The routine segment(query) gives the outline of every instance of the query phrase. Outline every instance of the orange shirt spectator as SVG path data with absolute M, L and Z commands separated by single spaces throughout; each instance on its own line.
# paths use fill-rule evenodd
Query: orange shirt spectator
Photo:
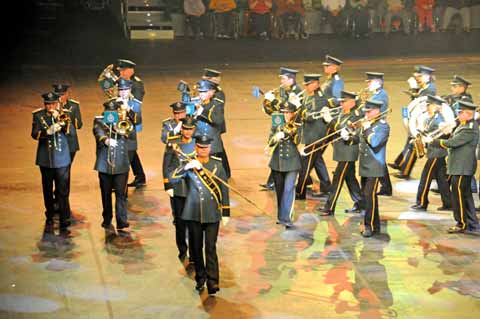
M 209 6 L 210 9 L 215 11 L 219 13 L 226 12 L 230 11 L 236 8 L 236 4 L 234 0 L 211 0 Z
M 259 14 L 264 14 L 270 12 L 272 7 L 272 0 L 249 0 L 249 7 L 252 12 Z
M 277 17 L 287 13 L 297 13 L 303 16 L 304 14 L 304 6 L 303 8 L 302 0 L 277 0 L 276 2 L 277 8 L 276 13 Z

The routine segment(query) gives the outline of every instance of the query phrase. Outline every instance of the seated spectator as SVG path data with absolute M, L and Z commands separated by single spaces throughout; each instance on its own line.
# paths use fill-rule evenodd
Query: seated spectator
M 372 25 L 371 24 L 372 31 L 374 31 L 381 28 L 381 26 L 382 20 L 385 14 L 386 6 L 386 1 L 384 0 L 369 0 L 367 8 L 368 7 L 370 18 Z
M 301 30 L 301 23 L 303 19 L 305 11 L 301 0 L 275 0 L 276 9 L 275 14 L 279 20 L 280 24 L 279 36 L 281 37 L 285 36 L 292 35 L 297 39 L 299 38 Z
M 184 0 L 184 11 L 188 22 L 191 28 L 194 39 L 202 39 L 204 36 L 208 29 L 208 17 L 209 16 L 205 15 L 206 8 L 202 0 Z
M 344 33 L 345 29 L 345 24 L 344 9 L 346 4 L 346 0 L 321 0 L 324 17 L 327 22 L 331 26 L 334 33 L 336 34 L 340 34 Z
M 410 14 L 413 3 L 408 0 L 386 0 L 386 12 L 384 18 L 385 30 L 385 34 L 388 35 L 390 34 L 392 26 L 392 17 L 396 16 L 401 19 L 401 25 L 405 34 L 410 34 Z
M 460 14 L 461 18 L 462 18 L 463 28 L 465 32 L 470 32 L 471 24 L 471 12 L 472 0 L 445 0 L 445 10 L 442 21 L 441 28 L 441 32 L 447 29 L 452 19 L 455 14 Z
M 431 32 L 435 32 L 436 31 L 435 26 L 433 22 L 433 11 L 435 0 L 415 0 L 415 10 L 417 14 L 418 18 L 418 29 L 419 33 L 424 31 L 424 27 L 425 25 L 429 28 Z
M 217 28 L 217 37 L 227 39 L 231 38 L 233 35 L 233 16 L 236 5 L 235 0 L 211 0 L 209 5 L 209 9 L 213 11 L 215 15 L 216 23 L 215 28 Z
M 254 27 L 255 33 L 259 38 L 264 40 L 268 40 L 267 30 L 268 28 L 272 6 L 272 0 L 249 0 L 249 5 L 250 13 Z
M 350 15 L 352 19 L 352 23 L 354 23 L 355 27 L 353 31 L 353 36 L 356 38 L 364 37 L 368 36 L 369 32 L 369 23 L 370 17 L 368 7 L 368 0 L 350 0 L 348 1 L 350 8 Z

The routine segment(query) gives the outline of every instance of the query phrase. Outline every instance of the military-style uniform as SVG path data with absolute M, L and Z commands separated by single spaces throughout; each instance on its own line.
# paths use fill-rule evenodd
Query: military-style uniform
M 409 178 L 412 170 L 416 161 L 418 156 L 417 156 L 414 145 L 412 142 L 413 136 L 407 136 L 406 143 L 403 150 L 397 157 L 394 162 L 394 165 L 390 165 L 400 170 L 400 174 L 395 175 L 396 177 L 401 178 Z M 437 91 L 435 83 L 431 81 L 422 85 L 416 93 L 412 94 L 412 100 L 417 98 L 426 96 L 430 95 L 435 96 Z M 422 66 L 417 66 L 414 71 L 423 74 L 427 74 L 432 75 L 434 69 L 428 67 Z
M 270 147 L 275 147 L 269 164 L 271 170 L 277 198 L 278 222 L 285 225 L 288 228 L 292 227 L 291 220 L 294 206 L 295 194 L 295 183 L 297 179 L 298 173 L 301 168 L 301 161 L 297 146 L 300 140 L 301 132 L 298 132 L 298 124 L 294 120 L 276 127 L 272 127 L 269 142 Z M 289 102 L 285 102 L 280 110 L 291 112 L 295 112 L 295 106 Z M 285 136 L 279 140 L 275 138 L 276 134 L 282 131 Z
M 477 122 L 473 120 L 466 122 L 461 122 L 454 130 L 451 137 L 447 139 L 434 140 L 432 144 L 448 150 L 448 157 L 447 174 L 451 176 L 452 206 L 454 213 L 454 218 L 457 223 L 450 232 L 479 231 L 479 225 L 475 210 L 473 198 L 471 191 L 471 179 L 476 170 L 477 164 L 475 151 L 478 143 L 479 135 Z M 467 110 L 475 110 L 476 106 L 470 102 L 459 101 L 460 108 Z
M 189 231 L 189 244 L 192 248 L 195 271 L 195 277 L 197 284 L 197 289 L 201 290 L 206 280 L 209 291 L 213 288 L 218 287 L 219 279 L 219 272 L 218 259 L 216 251 L 216 244 L 219 228 L 219 222 L 223 216 L 230 216 L 229 195 L 228 188 L 213 177 L 208 178 L 204 169 L 206 169 L 222 180 L 226 182 L 226 176 L 220 158 L 210 156 L 208 162 L 204 163 L 201 169 L 191 169 L 185 170 L 186 165 L 183 165 L 174 170 L 170 176 L 170 182 L 175 183 L 184 178 L 187 185 L 187 191 L 184 209 L 183 208 L 182 219 L 186 221 Z M 209 137 L 203 135 L 196 138 L 196 144 L 208 145 L 211 141 Z M 205 259 L 204 261 L 203 248 L 205 242 Z
M 186 223 L 182 218 L 182 214 L 185 203 L 185 199 L 188 191 L 186 183 L 183 179 L 176 183 L 171 183 L 169 177 L 177 167 L 178 168 L 185 159 L 176 154 L 171 145 L 175 145 L 179 147 L 182 153 L 191 158 L 195 158 L 195 140 L 192 138 L 189 142 L 184 142 L 180 136 L 179 138 L 171 140 L 165 149 L 163 164 L 164 188 L 166 191 L 173 190 L 173 196 L 169 198 L 173 215 L 176 234 L 176 242 L 179 253 L 179 258 L 182 259 L 186 258 L 188 246 L 186 242 L 186 237 L 187 227 Z M 184 119 L 184 125 L 193 125 L 191 119 Z M 190 255 L 193 259 L 192 251 L 190 246 Z
M 341 92 L 344 90 L 344 81 L 340 76 L 338 72 L 333 74 L 328 74 L 323 84 L 322 82 L 321 89 L 327 100 L 330 107 L 335 107 L 340 105 Z M 326 55 L 323 65 L 326 66 L 333 64 L 340 66 L 344 63 L 340 59 L 330 56 L 331 55 Z
M 298 95 L 302 90 L 300 86 L 295 83 L 290 87 L 286 88 L 281 86 L 274 91 L 275 97 L 272 101 L 264 99 L 262 103 L 262 108 L 264 113 L 272 117 L 271 127 L 270 131 L 282 123 L 282 119 L 283 117 L 280 112 L 280 108 L 282 104 L 288 100 L 291 93 Z M 280 72 L 279 76 L 288 75 L 294 78 L 299 71 L 292 69 L 284 67 L 280 67 Z M 272 173 L 270 173 L 266 183 L 259 186 L 269 189 L 273 189 L 273 180 Z M 310 182 L 311 185 L 311 179 Z
M 128 155 L 128 138 L 119 134 L 115 134 L 114 127 L 110 136 L 110 124 L 105 124 L 103 115 L 95 117 L 93 125 L 93 132 L 96 142 L 96 160 L 94 170 L 98 171 L 102 201 L 103 210 L 102 214 L 103 218 L 102 227 L 109 228 L 113 217 L 112 208 L 112 192 L 114 189 L 115 195 L 115 213 L 117 229 L 128 227 L 128 222 L 126 202 L 127 185 L 130 162 Z M 116 111 L 121 104 L 114 99 L 104 103 L 105 111 Z M 116 146 L 104 144 L 107 139 L 115 140 L 117 144 Z
M 340 139 L 333 143 L 333 160 L 338 163 L 334 173 L 332 187 L 327 200 L 323 209 L 323 215 L 334 215 L 337 201 L 344 182 L 345 181 L 356 210 L 363 208 L 360 186 L 356 178 L 355 167 L 355 163 L 358 158 L 359 149 L 358 144 L 351 139 L 346 140 Z M 333 125 L 333 129 L 339 132 L 343 129 L 348 129 L 350 123 L 354 123 L 363 117 L 363 114 L 358 107 L 354 107 L 349 111 L 340 113 Z M 342 98 L 356 99 L 357 95 L 352 93 L 343 91 Z
M 145 94 L 144 84 L 138 76 L 134 75 L 129 79 L 125 79 L 132 82 L 131 85 L 131 93 L 134 97 L 136 99 L 142 102 Z M 121 70 L 122 69 L 130 68 L 134 69 L 136 67 L 136 63 L 130 60 L 124 59 L 118 59 L 117 62 L 117 68 Z
M 323 137 L 327 134 L 328 123 L 322 118 L 315 119 L 312 115 L 315 111 L 318 114 L 323 107 L 328 107 L 328 102 L 320 89 L 318 89 L 311 94 L 305 93 L 301 108 L 302 128 L 301 144 L 308 145 Z M 320 181 L 320 188 L 321 192 L 329 192 L 331 185 L 329 176 L 323 156 L 325 148 L 325 144 L 319 144 L 310 149 L 312 153 L 306 156 L 301 156 L 301 168 L 296 188 L 296 199 L 306 199 L 307 181 L 313 167 L 314 168 Z M 310 75 L 305 75 L 305 81 L 306 83 L 312 80 L 318 81 L 320 76 Z
M 365 229 L 363 236 L 368 237 L 375 233 L 380 233 L 380 220 L 378 206 L 378 200 L 377 189 L 380 179 L 385 173 L 386 146 L 389 136 L 390 128 L 388 124 L 385 120 L 382 119 L 373 121 L 368 129 L 361 128 L 357 137 L 354 138 L 359 140 L 359 172 L 365 204 L 365 216 L 364 221 Z M 380 108 L 382 103 L 377 101 L 367 100 L 364 111 L 374 108 Z
M 58 122 L 46 108 L 41 108 L 33 111 L 32 127 L 31 134 L 33 139 L 38 140 L 38 144 L 36 156 L 36 163 L 40 168 L 42 179 L 42 187 L 45 207 L 46 223 L 50 225 L 53 224 L 53 218 L 55 211 L 54 204 L 57 202 L 60 221 L 60 227 L 65 229 L 69 224 L 69 212 L 68 208 L 69 192 L 70 165 L 71 163 L 70 152 L 67 137 L 69 133 L 69 125 L 67 124 L 51 135 L 48 131 Z M 57 103 L 59 96 L 53 92 L 42 94 L 45 103 Z M 68 112 L 68 110 L 63 110 L 63 112 Z
M 427 153 L 426 151 L 427 160 L 422 172 L 417 193 L 416 204 L 411 208 L 418 210 L 426 210 L 429 204 L 428 195 L 431 183 L 433 179 L 436 179 L 440 192 L 444 209 L 451 209 L 451 195 L 446 175 L 446 164 L 445 157 L 448 155 L 446 150 L 438 146 L 427 144 Z M 437 112 L 425 121 L 425 133 L 430 133 L 436 131 L 441 123 L 446 122 L 441 113 Z M 428 103 L 433 103 L 439 105 L 445 102 L 445 101 L 434 96 L 429 95 L 428 99 Z

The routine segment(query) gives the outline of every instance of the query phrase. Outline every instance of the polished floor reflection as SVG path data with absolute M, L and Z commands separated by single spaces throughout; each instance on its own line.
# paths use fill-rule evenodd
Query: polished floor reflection
M 381 197 L 382 234 L 366 240 L 359 233 L 360 216 L 342 213 L 352 204 L 346 191 L 341 193 L 335 217 L 319 217 L 314 211 L 322 202 L 314 198 L 295 203 L 295 230 L 286 230 L 275 223 L 275 200 L 273 192 L 260 191 L 257 185 L 266 180 L 268 159 L 263 153 L 270 120 L 261 112 L 260 102 L 250 95 L 251 87 L 257 85 L 266 89 L 277 86 L 277 65 L 234 64 L 209 66 L 224 70 L 223 86 L 227 94 L 227 133 L 224 140 L 233 170 L 232 185 L 256 204 L 252 205 L 237 195 L 231 195 L 232 219 L 221 228 L 218 245 L 220 264 L 221 290 L 215 298 L 195 292 L 192 266 L 178 261 L 168 197 L 163 190 L 161 163 L 163 147 L 160 141 L 161 120 L 169 116 L 169 104 L 179 98 L 175 88 L 179 78 L 192 82 L 201 74 L 203 65 L 198 66 L 198 72 L 179 66 L 164 70 L 157 68 L 141 70 L 147 91 L 144 104 L 144 131 L 140 136 L 140 156 L 147 172 L 147 187 L 130 192 L 128 204 L 131 228 L 126 231 L 104 230 L 101 226 L 101 203 L 97 174 L 92 170 L 94 161 L 94 141 L 91 131 L 93 116 L 101 111 L 102 94 L 95 83 L 97 69 L 62 68 L 43 71 L 27 67 L 1 88 L 0 112 L 4 134 L 0 173 L 0 274 L 0 318 L 326 318 L 472 318 L 480 312 L 480 237 L 446 234 L 446 228 L 453 224 L 452 213 L 436 211 L 441 204 L 439 195 L 430 194 L 429 212 L 410 212 L 424 160 L 418 162 L 409 181 L 394 179 L 394 197 Z M 71 204 L 76 220 L 69 233 L 45 229 L 39 169 L 34 166 L 35 142 L 30 137 L 30 111 L 42 102 L 38 94 L 49 88 L 50 82 L 63 79 L 73 82 L 73 97 L 81 101 L 85 126 L 80 132 L 81 149 L 75 160 L 72 171 Z M 436 58 L 347 61 L 343 72 L 348 90 L 359 90 L 363 85 L 365 71 L 385 72 L 393 113 L 389 120 L 392 126 L 392 135 L 388 147 L 388 158 L 393 159 L 403 146 L 405 131 L 402 126 L 400 108 L 408 102 L 408 97 L 401 92 L 415 64 L 427 64 L 437 68 L 437 85 L 441 94 L 448 94 L 449 81 L 453 74 L 461 74 L 474 83 L 471 93 L 480 102 L 480 57 Z M 284 63 L 309 73 L 320 71 L 320 63 Z M 325 154 L 329 172 L 335 168 L 329 148 Z

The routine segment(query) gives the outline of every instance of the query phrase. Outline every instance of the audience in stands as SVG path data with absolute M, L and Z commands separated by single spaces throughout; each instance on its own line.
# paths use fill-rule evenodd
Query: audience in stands
M 386 0 L 385 3 L 384 28 L 385 34 L 389 35 L 392 29 L 392 18 L 397 17 L 400 21 L 400 26 L 402 27 L 405 34 L 410 34 L 411 12 L 413 5 L 412 0 Z
M 357 38 L 365 37 L 369 34 L 370 30 L 370 25 L 369 27 L 370 19 L 370 15 L 368 6 L 369 2 L 368 0 L 348 0 L 349 8 L 349 14 L 351 18 L 350 25 L 351 31 L 356 39 Z
M 435 0 L 415 0 L 415 12 L 417 13 L 418 21 L 418 31 L 423 33 L 425 26 L 429 28 L 431 32 L 435 32 L 436 30 L 435 26 L 433 22 L 433 11 Z
M 321 0 L 322 8 L 322 12 L 324 16 L 325 21 L 330 25 L 334 34 L 343 34 L 345 31 L 345 14 L 344 10 L 346 5 L 346 0 Z
M 461 17 L 463 25 L 463 30 L 466 32 L 470 32 L 471 24 L 471 8 L 474 1 L 468 0 L 444 0 L 445 5 L 445 9 L 440 30 L 445 31 L 448 27 L 451 21 L 455 14 L 459 14 Z
M 233 22 L 234 24 L 233 16 L 236 5 L 235 0 L 210 0 L 209 9 L 212 10 L 215 16 L 215 27 L 217 31 L 217 38 L 230 39 L 233 35 Z
M 184 10 L 188 24 L 191 28 L 192 34 L 195 39 L 202 39 L 207 32 L 209 23 L 209 17 L 205 13 L 206 11 L 206 7 L 202 0 L 184 0 Z
M 249 0 L 249 7 L 251 20 L 255 31 L 255 35 L 261 39 L 268 40 L 268 29 L 270 21 L 270 16 L 272 9 L 272 0 Z
M 278 34 L 280 38 L 292 36 L 298 39 L 302 30 L 302 23 L 305 12 L 303 5 L 302 0 L 275 0 L 275 5 L 276 9 L 275 14 L 279 21 L 279 27 Z

